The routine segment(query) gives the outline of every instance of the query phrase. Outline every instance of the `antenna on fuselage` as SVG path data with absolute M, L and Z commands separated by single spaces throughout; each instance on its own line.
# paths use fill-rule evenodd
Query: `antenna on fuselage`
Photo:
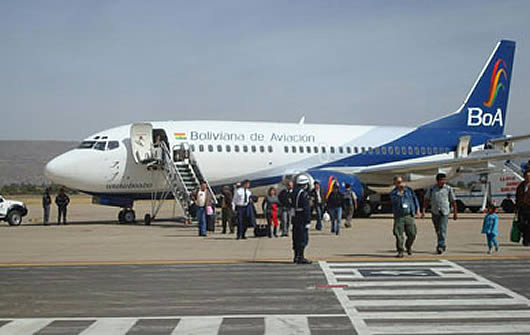
M 299 125 L 303 125 L 305 122 L 305 116 L 302 116 L 298 123 Z

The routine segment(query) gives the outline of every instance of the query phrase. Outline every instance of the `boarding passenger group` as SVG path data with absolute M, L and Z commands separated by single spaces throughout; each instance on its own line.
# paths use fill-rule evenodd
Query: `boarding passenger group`
M 281 191 L 274 187 L 268 188 L 266 195 L 261 203 L 261 209 L 264 216 L 264 223 L 258 219 L 258 197 L 252 194 L 250 180 L 246 180 L 231 186 L 224 186 L 215 200 L 210 192 L 206 182 L 202 181 L 196 191 L 192 193 L 193 206 L 198 225 L 198 236 L 207 236 L 208 232 L 214 232 L 216 223 L 216 203 L 221 209 L 222 234 L 235 233 L 237 240 L 247 240 L 247 229 L 252 227 L 255 237 L 265 236 L 269 238 L 287 237 L 291 234 L 294 263 L 303 264 L 311 263 L 305 256 L 305 250 L 309 243 L 309 234 L 313 215 L 316 220 L 315 230 L 320 231 L 324 230 L 324 223 L 329 222 L 329 233 L 339 236 L 343 217 L 345 229 L 352 227 L 353 218 L 359 207 L 358 197 L 350 184 L 345 184 L 342 191 L 337 183 L 330 183 L 330 189 L 325 194 L 318 180 L 312 183 L 307 175 L 299 175 L 296 179 L 286 181 Z M 393 234 L 395 238 L 396 257 L 403 258 L 405 254 L 412 255 L 417 233 L 416 218 L 424 218 L 426 209 L 430 207 L 435 236 L 435 252 L 440 255 L 447 251 L 447 242 L 448 225 L 450 218 L 457 221 L 458 217 L 455 192 L 447 182 L 447 175 L 440 173 L 435 176 L 435 183 L 427 189 L 421 202 L 416 193 L 404 181 L 403 177 L 398 175 L 393 178 L 394 189 L 389 193 L 393 218 Z M 524 170 L 524 179 L 517 187 L 515 201 L 516 218 L 512 226 L 511 239 L 514 243 L 522 240 L 523 246 L 530 246 L 530 169 Z M 481 233 L 486 236 L 487 253 L 499 251 L 497 208 L 489 202 L 484 218 Z M 64 189 L 60 190 L 54 201 L 57 206 L 57 224 L 67 224 L 67 210 L 70 200 Z M 53 201 L 48 187 L 42 197 L 44 225 L 50 225 L 50 209 Z

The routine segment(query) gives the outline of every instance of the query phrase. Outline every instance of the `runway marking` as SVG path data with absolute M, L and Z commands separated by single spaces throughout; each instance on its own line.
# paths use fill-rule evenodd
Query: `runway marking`
M 33 334 L 49 325 L 53 321 L 49 319 L 17 319 L 19 320 L 14 320 L 1 327 L 0 328 L 0 335 L 24 335 Z
M 96 321 L 86 329 L 79 335 L 103 335 L 108 334 L 121 335 L 125 334 L 133 327 L 137 320 L 131 319 L 104 319 Z
M 265 335 L 287 334 L 298 335 L 310 335 L 311 333 L 309 326 L 308 318 L 301 316 L 292 317 L 278 316 L 269 316 L 265 318 Z
M 385 334 L 469 334 L 476 333 L 517 334 L 530 332 L 530 300 L 459 265 L 447 260 L 441 260 L 434 262 L 367 262 L 337 263 L 319 262 L 329 285 L 347 285 L 345 288 L 335 287 L 333 289 L 341 305 L 350 319 L 358 335 Z M 438 276 L 419 276 L 420 273 L 432 272 Z M 372 272 L 381 273 L 388 276 L 371 276 Z
M 195 317 L 186 317 L 181 319 L 176 327 L 171 334 L 174 335 L 204 335 L 217 334 L 221 325 L 223 319 L 220 317 L 207 318 Z

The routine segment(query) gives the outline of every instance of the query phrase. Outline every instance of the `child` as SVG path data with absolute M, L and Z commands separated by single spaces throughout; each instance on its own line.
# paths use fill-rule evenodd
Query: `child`
M 496 237 L 498 234 L 498 217 L 496 213 L 496 207 L 491 203 L 488 207 L 488 213 L 485 217 L 483 222 L 482 233 L 486 234 L 488 247 L 488 254 L 491 254 L 493 245 L 495 246 L 496 253 L 499 249 L 498 244 Z

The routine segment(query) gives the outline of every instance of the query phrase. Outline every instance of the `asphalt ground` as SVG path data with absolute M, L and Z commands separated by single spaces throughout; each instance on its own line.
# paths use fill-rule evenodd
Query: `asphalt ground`
M 441 259 L 436 261 L 361 262 L 320 262 L 305 266 L 285 263 L 256 263 L 137 265 L 48 266 L 0 267 L 0 334 L 308 334 L 530 334 L 530 293 L 529 289 L 530 261 L 491 260 L 452 262 Z

